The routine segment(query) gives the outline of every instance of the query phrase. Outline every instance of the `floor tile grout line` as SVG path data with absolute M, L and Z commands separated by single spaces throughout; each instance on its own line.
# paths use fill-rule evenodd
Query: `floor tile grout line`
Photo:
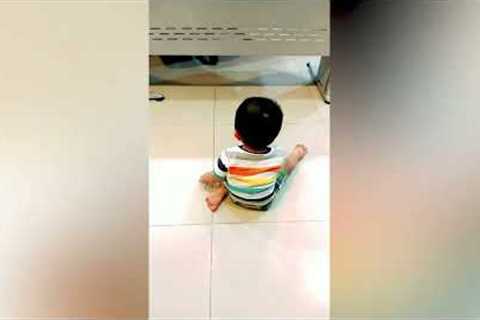
M 153 224 L 149 226 L 150 228 L 163 227 L 179 227 L 198 226 L 210 226 L 211 224 L 211 222 L 207 223 L 187 223 L 169 224 Z
M 249 225 L 270 224 L 279 224 L 300 223 L 310 223 L 325 222 L 329 222 L 330 219 L 310 219 L 306 220 L 295 220 L 275 221 L 268 221 L 248 222 L 220 222 L 214 224 L 216 225 Z
M 149 226 L 149 228 L 166 227 L 179 227 L 198 226 L 202 226 L 206 227 L 218 225 L 247 225 L 270 224 L 276 224 L 299 223 L 305 223 L 326 222 L 330 221 L 329 217 L 324 219 L 316 219 L 296 220 L 262 221 L 247 221 L 233 222 L 235 221 L 227 222 L 201 223 L 179 224 L 154 224 Z
M 209 251 L 210 256 L 209 277 L 209 319 L 212 320 L 212 303 L 213 305 L 212 297 L 213 261 L 213 243 L 215 220 L 215 216 L 213 215 L 211 216 L 210 235 L 210 253 Z M 212 141 L 213 139 L 212 161 L 212 165 L 215 160 L 216 154 L 216 109 L 217 93 L 217 89 L 215 86 L 213 92 L 214 94 L 212 116 L 212 126 L 213 134 Z
M 210 255 L 209 282 L 209 319 L 211 320 L 212 318 L 212 307 L 213 303 L 212 298 L 212 293 L 213 273 L 213 251 L 214 231 L 214 225 L 213 223 L 210 227 Z

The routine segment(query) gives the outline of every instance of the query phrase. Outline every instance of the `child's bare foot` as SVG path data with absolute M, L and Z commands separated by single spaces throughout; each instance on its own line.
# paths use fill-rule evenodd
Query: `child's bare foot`
M 228 192 L 226 188 L 222 185 L 221 187 L 217 188 L 210 192 L 206 198 L 206 202 L 209 209 L 213 212 L 215 212 L 226 197 Z
M 199 181 L 203 184 L 208 187 L 212 187 L 217 188 L 221 186 L 222 182 L 217 178 L 216 178 L 214 174 L 210 172 L 207 172 L 200 177 Z
M 292 151 L 288 157 L 284 165 L 284 167 L 287 171 L 290 174 L 297 165 L 305 156 L 308 152 L 308 150 L 306 146 L 302 144 L 297 144 Z

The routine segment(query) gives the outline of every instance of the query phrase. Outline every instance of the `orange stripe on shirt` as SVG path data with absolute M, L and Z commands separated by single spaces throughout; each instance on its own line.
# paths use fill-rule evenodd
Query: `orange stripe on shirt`
M 235 186 L 256 187 L 267 185 L 272 183 L 276 181 L 276 174 L 275 176 L 267 177 L 244 177 L 232 176 L 228 177 L 228 182 L 233 182 L 234 187 Z
M 236 175 L 239 176 L 250 176 L 262 173 L 269 172 L 276 172 L 280 171 L 281 167 L 282 166 L 275 166 L 260 168 L 252 168 L 246 167 L 230 166 L 228 170 L 230 174 Z

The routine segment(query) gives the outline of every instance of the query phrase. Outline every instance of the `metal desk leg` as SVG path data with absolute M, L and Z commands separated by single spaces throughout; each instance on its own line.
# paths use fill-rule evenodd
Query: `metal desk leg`
M 326 56 L 320 57 L 320 62 L 318 72 L 315 76 L 315 74 L 312 67 L 310 63 L 307 63 L 307 67 L 314 83 L 317 87 L 320 94 L 325 103 L 330 104 L 330 76 L 331 72 L 330 63 L 330 58 Z

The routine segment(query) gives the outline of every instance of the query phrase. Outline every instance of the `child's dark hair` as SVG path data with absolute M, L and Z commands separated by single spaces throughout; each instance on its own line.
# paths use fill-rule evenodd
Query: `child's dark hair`
M 237 109 L 235 117 L 235 129 L 245 144 L 256 149 L 264 149 L 273 142 L 281 130 L 283 119 L 283 113 L 279 105 L 273 100 L 263 97 L 250 97 L 243 101 Z

